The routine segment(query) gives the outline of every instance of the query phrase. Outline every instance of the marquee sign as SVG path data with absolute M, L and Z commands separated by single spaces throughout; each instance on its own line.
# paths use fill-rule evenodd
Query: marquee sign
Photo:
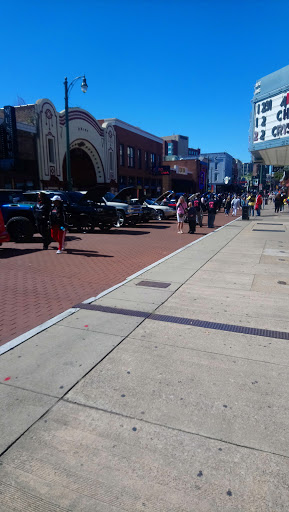
M 284 92 L 276 96 L 273 96 L 263 101 L 261 101 L 255 104 L 254 117 L 254 127 L 253 144 L 282 138 L 289 137 L 289 89 L 288 92 Z

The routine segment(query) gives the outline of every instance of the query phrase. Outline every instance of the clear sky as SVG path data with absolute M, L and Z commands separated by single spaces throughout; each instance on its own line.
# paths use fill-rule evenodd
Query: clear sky
M 248 149 L 248 135 L 251 104 L 255 81 L 289 63 L 287 29 L 289 2 L 277 0 L 245 0 L 238 2 L 226 0 L 52 0 L 48 2 L 15 0 L 0 3 L 2 53 L 2 79 L 0 83 L 1 105 L 18 105 L 21 97 L 26 103 L 34 103 L 37 99 L 46 97 L 53 101 L 59 111 L 64 109 L 64 77 L 73 78 L 85 72 L 89 91 L 84 95 L 78 82 L 70 94 L 70 106 L 78 106 L 87 110 L 98 119 L 116 117 L 159 136 L 178 134 L 190 136 L 190 147 L 200 147 L 203 152 L 225 151 L 245 162 L 250 160 Z

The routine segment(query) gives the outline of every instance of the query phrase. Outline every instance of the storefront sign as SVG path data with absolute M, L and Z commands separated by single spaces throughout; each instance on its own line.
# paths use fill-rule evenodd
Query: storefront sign
M 164 166 L 160 167 L 155 167 L 153 170 L 153 175 L 170 175 L 170 166 Z
M 176 165 L 175 164 L 174 169 L 177 174 L 187 175 L 188 173 L 188 169 L 185 167 L 180 166 Z
M 205 187 L 205 180 L 206 174 L 205 170 L 201 170 L 199 176 L 199 190 L 203 190 Z

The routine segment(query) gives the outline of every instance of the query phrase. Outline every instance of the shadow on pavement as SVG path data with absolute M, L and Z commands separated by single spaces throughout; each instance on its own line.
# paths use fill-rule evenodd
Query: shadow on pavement
M 70 255 L 82 256 L 89 257 L 97 257 L 108 258 L 112 258 L 115 256 L 111 255 L 101 254 L 96 251 L 85 250 L 77 249 L 68 249 L 70 248 L 66 249 L 64 254 L 66 253 Z
M 140 231 L 132 230 L 132 231 L 125 229 L 117 228 L 119 229 L 117 229 L 113 231 L 103 232 L 99 232 L 98 235 L 137 235 L 135 236 L 142 235 L 146 235 L 151 233 L 148 231 Z
M 42 251 L 42 247 L 41 249 L 36 248 L 34 249 L 18 249 L 5 248 L 5 246 L 2 248 L 0 248 L 0 259 L 7 259 L 12 257 L 21 256 L 28 254 L 37 252 Z
M 169 229 L 170 225 L 168 226 L 164 225 L 160 225 L 144 224 L 143 227 L 147 229 L 161 229 L 159 230 Z

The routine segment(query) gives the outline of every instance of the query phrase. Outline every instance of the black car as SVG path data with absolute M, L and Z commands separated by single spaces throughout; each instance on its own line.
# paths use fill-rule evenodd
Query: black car
M 75 229 L 79 231 L 88 230 L 92 231 L 97 227 L 103 231 L 107 231 L 117 223 L 118 218 L 116 208 L 104 204 L 101 193 L 94 192 L 93 194 L 83 194 L 80 192 L 58 191 L 45 190 L 51 199 L 55 195 L 59 195 L 62 199 L 69 231 Z M 6 204 L 1 207 L 7 230 L 12 240 L 17 241 L 22 241 L 31 239 L 33 235 L 37 231 L 34 216 L 34 207 L 37 201 L 39 191 L 30 191 L 24 193 L 22 197 L 22 201 L 18 203 Z

